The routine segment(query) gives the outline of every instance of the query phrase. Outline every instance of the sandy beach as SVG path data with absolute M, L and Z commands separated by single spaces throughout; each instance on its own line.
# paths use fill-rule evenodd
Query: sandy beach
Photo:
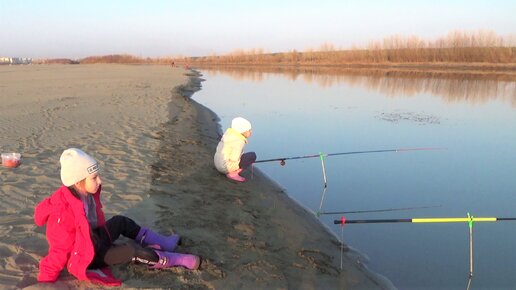
M 21 152 L 22 164 L 17 168 L 0 168 L 0 289 L 83 289 L 102 288 L 84 281 L 78 281 L 64 270 L 55 284 L 37 284 L 38 262 L 48 251 L 44 228 L 37 227 L 33 220 L 34 206 L 60 186 L 59 171 L 59 156 L 64 149 L 71 147 L 81 148 L 97 159 L 101 167 L 104 210 L 108 218 L 116 214 L 123 214 L 164 234 L 179 233 L 184 239 L 177 252 L 193 253 L 202 257 L 201 269 L 192 271 L 181 268 L 149 271 L 145 266 L 132 264 L 113 266 L 113 274 L 124 282 L 121 288 L 184 289 L 381 289 L 386 287 L 362 265 L 356 262 L 358 254 L 344 246 L 343 266 L 341 270 L 340 241 L 328 232 L 313 215 L 290 199 L 282 188 L 256 170 L 243 172 L 250 181 L 236 185 L 217 172 L 213 165 L 213 155 L 222 129 L 215 114 L 189 98 L 202 87 L 202 80 L 195 71 L 167 66 L 135 65 L 33 65 L 29 66 L 0 66 L 0 152 Z

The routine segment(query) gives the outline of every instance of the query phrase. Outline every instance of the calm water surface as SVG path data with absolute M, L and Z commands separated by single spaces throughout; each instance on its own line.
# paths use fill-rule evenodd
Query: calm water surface
M 221 71 L 202 69 L 203 87 L 193 98 L 219 115 L 223 129 L 228 127 L 233 116 L 244 116 L 253 123 L 253 135 L 245 151 L 256 151 L 259 159 L 263 159 L 368 150 L 425 147 L 438 147 L 446 150 L 348 155 L 326 158 L 327 189 L 322 207 L 322 212 L 387 209 L 428 206 L 432 208 L 344 215 L 348 219 L 387 219 L 441 217 L 465 217 L 468 212 L 477 217 L 516 217 L 516 81 L 504 78 L 431 74 L 366 73 L 362 72 L 346 73 Z M 466 289 L 469 270 L 469 232 L 467 223 L 414 224 L 410 223 L 375 224 L 349 224 L 342 228 L 332 223 L 342 215 L 322 215 L 319 219 L 340 237 L 342 232 L 345 243 L 366 255 L 365 263 L 371 270 L 389 278 L 398 289 Z M 516 222 L 506 221 L 491 223 L 474 223 L 474 275 L 470 289 L 516 289 Z M 259 168 L 286 188 L 291 197 L 315 212 L 319 209 L 323 187 L 323 177 L 320 159 L 289 160 L 284 167 L 277 162 L 255 164 Z

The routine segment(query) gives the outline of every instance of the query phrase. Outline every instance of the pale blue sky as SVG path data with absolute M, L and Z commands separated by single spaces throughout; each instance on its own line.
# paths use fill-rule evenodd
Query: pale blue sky
M 404 36 L 415 35 L 431 40 L 444 35 L 455 29 L 473 32 L 482 29 L 491 30 L 502 36 L 516 33 L 516 1 L 494 0 L 433 0 L 429 1 L 413 0 L 370 1 L 366 0 L 263 0 L 251 1 L 205 0 L 162 1 L 104 0 L 75 1 L 55 0 L 0 0 L 0 56 L 81 58 L 86 56 L 125 53 L 146 57 L 183 55 L 192 56 L 227 53 L 237 49 L 261 48 L 268 52 L 314 49 L 325 43 L 330 43 L 339 48 L 350 48 L 353 44 L 364 45 L 371 41 L 397 34 Z

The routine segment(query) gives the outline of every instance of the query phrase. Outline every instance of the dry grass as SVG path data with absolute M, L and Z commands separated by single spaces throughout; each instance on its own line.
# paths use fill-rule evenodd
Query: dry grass
M 257 55 L 249 54 L 188 58 L 186 61 L 193 64 L 266 64 L 271 65 L 275 64 L 298 65 L 332 65 L 355 64 L 386 64 L 409 63 L 477 63 L 505 64 L 516 63 L 516 47 L 464 47 L 462 48 L 420 48 L 384 49 L 372 50 L 368 49 L 360 50 L 327 51 L 278 53 Z M 185 60 L 175 60 L 181 62 Z
M 374 67 L 399 67 L 425 69 L 434 67 L 445 68 L 459 68 L 469 70 L 507 70 L 512 71 L 516 70 L 516 42 L 514 37 L 504 38 L 491 31 L 480 30 L 472 33 L 454 31 L 445 36 L 432 41 L 427 41 L 415 36 L 406 37 L 396 36 L 387 37 L 381 41 L 370 42 L 366 47 L 356 47 L 346 50 L 339 50 L 329 43 L 325 43 L 317 50 L 308 50 L 301 52 L 295 50 L 277 53 L 265 53 L 263 49 L 237 50 L 225 55 L 214 55 L 198 57 L 178 57 L 144 58 L 128 55 L 91 56 L 77 61 L 63 59 L 55 60 L 44 60 L 43 63 L 79 63 L 83 64 L 100 63 L 153 64 L 194 66 L 219 65 L 237 65 L 302 66 Z
M 293 51 L 278 53 L 265 53 L 259 49 L 253 49 L 248 51 L 238 50 L 223 56 L 211 56 L 177 59 L 178 62 L 186 61 L 193 64 L 230 65 L 252 65 L 260 64 L 275 65 L 293 65 L 297 66 L 310 65 L 376 65 L 416 64 L 416 65 L 437 63 L 441 64 L 470 64 L 475 63 L 477 67 L 482 64 L 516 64 L 516 45 L 512 39 L 505 39 L 490 31 L 481 30 L 473 33 L 454 31 L 445 36 L 433 41 L 426 41 L 416 36 L 407 37 L 393 36 L 386 38 L 381 41 L 370 42 L 365 48 L 355 48 L 347 50 L 337 50 L 334 45 L 327 43 L 323 44 L 318 50 L 308 50 L 304 52 Z

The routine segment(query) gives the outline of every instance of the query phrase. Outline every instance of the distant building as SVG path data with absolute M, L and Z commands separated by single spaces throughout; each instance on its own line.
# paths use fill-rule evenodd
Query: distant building
M 10 64 L 11 62 L 11 58 L 5 57 L 0 57 L 0 64 Z
M 27 58 L 9 57 L 0 57 L 0 65 L 17 65 L 28 64 L 32 64 L 32 58 Z

